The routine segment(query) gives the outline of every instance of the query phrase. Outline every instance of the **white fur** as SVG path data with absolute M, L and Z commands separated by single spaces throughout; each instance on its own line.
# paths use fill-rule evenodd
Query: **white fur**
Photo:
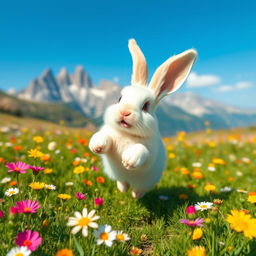
M 129 185 L 132 189 L 132 197 L 141 197 L 155 185 L 159 180 L 165 165 L 166 157 L 165 149 L 159 131 L 157 118 L 155 115 L 155 109 L 157 104 L 162 97 L 176 90 L 184 81 L 189 73 L 197 53 L 192 49 L 169 59 L 158 68 L 153 77 L 148 88 L 145 84 L 137 85 L 142 81 L 146 81 L 147 71 L 146 62 L 143 55 L 135 41 L 131 40 L 129 46 L 134 60 L 133 77 L 133 85 L 125 87 L 121 93 L 121 101 L 108 107 L 104 116 L 104 124 L 100 130 L 92 136 L 88 147 L 95 153 L 101 154 L 105 173 L 112 179 L 116 180 L 118 189 L 122 192 L 128 191 Z

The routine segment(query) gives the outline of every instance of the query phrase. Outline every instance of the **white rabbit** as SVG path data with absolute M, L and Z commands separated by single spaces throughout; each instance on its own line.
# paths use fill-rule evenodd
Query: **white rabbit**
M 189 73 L 196 58 L 197 54 L 195 50 L 191 49 L 170 58 L 161 65 L 155 72 L 148 86 L 147 85 L 147 66 L 145 58 L 139 47 L 134 39 L 130 39 L 128 44 L 133 60 L 133 72 L 131 81 L 131 85 L 123 88 L 119 102 L 108 107 L 104 116 L 104 124 L 100 130 L 92 136 L 89 145 L 91 151 L 98 154 L 102 154 L 103 166 L 105 173 L 112 179 L 116 180 L 118 189 L 122 192 L 126 192 L 131 185 L 132 191 L 132 196 L 136 198 L 140 198 L 158 182 L 165 166 L 166 156 L 165 149 L 159 132 L 157 119 L 155 112 L 157 105 L 161 98 L 177 90 L 183 84 Z

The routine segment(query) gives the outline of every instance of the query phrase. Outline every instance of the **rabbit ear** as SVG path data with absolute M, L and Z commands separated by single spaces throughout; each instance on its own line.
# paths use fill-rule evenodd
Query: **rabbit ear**
M 155 72 L 150 82 L 149 87 L 154 93 L 156 98 L 156 102 L 159 102 L 160 99 L 169 94 L 175 91 L 180 88 L 180 87 L 184 82 L 188 75 L 196 58 L 197 53 L 193 48 L 182 53 L 172 57 L 167 60 L 160 66 L 158 68 Z
M 148 73 L 147 69 L 147 65 L 146 60 L 142 52 L 134 39 L 130 39 L 128 45 L 130 52 L 132 56 L 133 64 L 133 71 L 132 75 L 131 84 L 134 85 L 146 86 L 147 82 Z

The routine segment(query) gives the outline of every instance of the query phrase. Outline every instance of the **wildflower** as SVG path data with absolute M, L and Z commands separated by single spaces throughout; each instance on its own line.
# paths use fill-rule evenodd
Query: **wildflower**
M 211 184 L 206 184 L 204 188 L 206 191 L 215 191 L 216 190 L 216 186 Z
M 195 205 L 196 210 L 201 210 L 202 211 L 207 210 L 212 208 L 213 203 L 209 202 L 200 202 Z
M 17 181 L 13 180 L 15 181 L 12 181 L 7 185 L 12 186 L 16 186 L 17 185 Z
M 0 218 L 4 218 L 4 216 L 5 216 L 3 211 L 1 209 L 0 212 Z
M 72 197 L 68 194 L 59 194 L 58 197 L 59 198 L 63 200 L 67 200 L 71 198 Z
M 6 255 L 7 256 L 29 256 L 31 254 L 31 250 L 28 250 L 28 248 L 24 246 L 20 246 L 22 247 L 15 247 L 10 250 Z
M 101 176 L 100 176 L 96 178 L 96 181 L 99 183 L 105 183 L 105 178 Z
M 195 206 L 193 205 L 191 205 L 187 207 L 186 210 L 186 214 L 189 215 L 197 213 L 196 212 Z
M 19 161 L 16 163 L 12 162 L 7 164 L 6 167 L 9 168 L 8 172 L 24 173 L 26 173 L 26 170 L 30 168 L 30 165 L 26 164 L 26 163 Z
M 104 203 L 104 199 L 100 197 L 96 198 L 95 197 L 94 202 L 95 206 L 100 206 Z
M 16 205 L 13 207 L 16 208 L 17 213 L 36 213 L 37 209 L 41 208 L 40 207 L 39 203 L 36 201 L 27 200 L 23 200 L 23 201 L 16 202 Z
M 0 183 L 4 184 L 10 182 L 11 180 L 11 178 L 7 177 L 3 178 L 0 182 Z
M 130 254 L 133 255 L 141 255 L 143 251 L 141 251 L 143 250 L 137 247 L 132 247 L 130 251 Z
M 84 172 L 85 170 L 86 169 L 82 166 L 78 166 L 74 168 L 73 173 L 78 174 L 80 174 Z
M 12 207 L 9 209 L 9 213 L 12 215 L 16 214 L 17 212 L 18 214 L 18 211 L 16 207 Z
M 214 172 L 215 171 L 216 171 L 215 165 L 213 164 L 209 164 L 208 167 L 208 171 Z
M 75 217 L 69 217 L 67 225 L 70 226 L 74 226 L 72 230 L 71 231 L 72 234 L 76 234 L 77 233 L 82 229 L 82 235 L 86 237 L 88 236 L 88 227 L 94 228 L 94 229 L 98 228 L 98 224 L 95 221 L 99 219 L 101 217 L 97 216 L 94 216 L 94 215 L 96 211 L 94 210 L 93 210 L 88 213 L 87 207 L 82 210 L 82 214 L 79 212 L 75 212 Z
M 211 221 L 211 219 L 209 218 L 205 218 L 204 221 L 206 223 L 210 223 Z
M 75 192 L 75 195 L 78 200 L 85 200 L 86 198 L 86 197 L 83 193 Z
M 16 244 L 19 246 L 26 246 L 29 250 L 34 251 L 36 250 L 38 246 L 42 243 L 42 239 L 39 234 L 38 232 L 30 230 L 25 230 L 25 231 L 18 233 L 17 237 L 16 238 Z
M 169 159 L 174 159 L 176 156 L 174 153 L 169 153 Z
M 100 169 L 96 166 L 92 166 L 92 170 L 96 172 L 97 171 Z
M 51 184 L 45 184 L 44 188 L 48 189 L 49 190 L 56 190 L 56 186 Z
M 203 233 L 202 228 L 195 228 L 193 231 L 192 236 L 192 240 L 198 240 L 202 237 Z
M 39 158 L 43 161 L 50 161 L 51 157 L 49 154 L 44 154 Z
M 224 160 L 220 158 L 213 158 L 212 161 L 214 164 L 225 165 L 226 164 Z
M 256 192 L 250 192 L 248 193 L 248 197 L 247 201 L 251 203 L 256 203 Z
M 191 164 L 193 165 L 192 166 L 195 168 L 199 168 L 203 165 L 199 162 L 195 162 Z
M 255 218 L 251 218 L 251 214 L 247 214 L 243 211 L 239 211 L 234 209 L 235 210 L 231 210 L 231 214 L 228 214 L 226 221 L 231 225 L 229 226 L 237 232 L 242 232 L 245 234 L 243 235 L 251 239 L 255 237 L 256 237 L 256 220 Z
M 49 143 L 48 146 L 48 150 L 53 151 L 56 149 L 57 143 L 53 141 Z
M 124 231 L 117 231 L 116 236 L 116 238 L 115 239 L 120 242 L 124 242 L 130 240 L 130 236 L 129 238 L 128 234 L 122 232 Z
M 221 188 L 220 191 L 223 192 L 228 192 L 232 191 L 232 188 L 230 187 L 224 186 L 226 187 Z
M 68 186 L 73 186 L 75 184 L 72 182 L 66 182 L 65 185 Z
M 194 220 L 184 219 L 180 219 L 179 222 L 188 226 L 196 227 L 197 226 L 203 226 L 204 220 L 205 219 L 199 218 L 198 218 Z
M 111 247 L 116 237 L 116 231 L 112 231 L 112 229 L 110 225 L 103 225 L 105 226 L 100 226 L 99 230 L 94 231 L 94 234 L 97 240 L 97 245 L 105 244 L 106 246 Z
M 35 190 L 39 190 L 43 188 L 44 188 L 45 184 L 46 183 L 40 182 L 33 182 L 29 184 L 29 188 L 30 187 Z
M 40 136 L 35 136 L 34 138 L 33 136 L 33 141 L 37 143 L 41 143 L 45 140 Z
M 182 175 L 186 175 L 190 174 L 189 170 L 186 168 L 181 168 L 181 170 L 180 170 Z
M 10 197 L 19 193 L 19 189 L 17 188 L 9 188 L 9 190 L 8 188 L 6 192 L 5 190 L 5 195 Z
M 206 256 L 206 252 L 205 247 L 199 246 L 195 246 L 193 247 L 187 251 L 187 255 L 190 256 Z
M 30 166 L 30 169 L 34 172 L 32 173 L 37 174 L 41 171 L 45 169 L 44 167 L 34 166 Z
M 62 249 L 57 252 L 55 256 L 74 256 L 73 252 L 71 251 L 73 250 L 68 249 L 64 248 L 66 249 Z
M 92 186 L 93 185 L 92 181 L 88 180 L 83 180 L 83 183 L 88 186 Z
M 215 199 L 214 198 L 213 203 L 217 205 L 221 205 L 223 202 L 223 200 L 219 199 Z
M 49 174 L 53 172 L 53 170 L 49 168 L 45 168 L 47 169 L 44 169 L 44 173 L 47 174 Z
M 203 178 L 203 175 L 201 171 L 196 171 L 192 172 L 191 176 L 196 179 L 200 179 Z
M 43 153 L 37 149 L 32 149 L 28 151 L 28 156 L 31 158 L 39 158 L 43 156 Z

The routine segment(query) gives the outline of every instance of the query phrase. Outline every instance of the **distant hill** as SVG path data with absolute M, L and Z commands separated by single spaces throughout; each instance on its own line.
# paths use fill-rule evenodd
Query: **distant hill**
M 81 65 L 75 68 L 74 74 L 70 74 L 66 68 L 62 68 L 59 73 L 55 77 L 51 69 L 46 69 L 39 77 L 34 79 L 27 87 L 18 92 L 12 92 L 12 95 L 17 97 L 22 100 L 26 100 L 28 110 L 24 111 L 24 105 L 22 108 L 22 115 L 33 112 L 33 116 L 44 119 L 55 120 L 55 114 L 50 110 L 59 111 L 61 118 L 68 120 L 70 124 L 75 125 L 83 124 L 88 122 L 88 118 L 98 125 L 102 124 L 102 120 L 103 114 L 108 105 L 116 103 L 120 96 L 121 88 L 118 84 L 103 79 L 98 86 L 94 86 L 90 77 Z M 178 130 L 182 130 L 190 132 L 205 129 L 204 125 L 205 121 L 210 121 L 212 129 L 220 129 L 231 128 L 241 126 L 250 126 L 256 124 L 256 111 L 249 111 L 241 108 L 235 107 L 191 93 L 175 93 L 164 98 L 157 110 L 159 120 L 160 132 L 165 136 L 175 134 Z M 36 105 L 40 109 L 44 108 L 44 111 L 32 111 Z M 20 106 L 15 109 L 19 115 Z

